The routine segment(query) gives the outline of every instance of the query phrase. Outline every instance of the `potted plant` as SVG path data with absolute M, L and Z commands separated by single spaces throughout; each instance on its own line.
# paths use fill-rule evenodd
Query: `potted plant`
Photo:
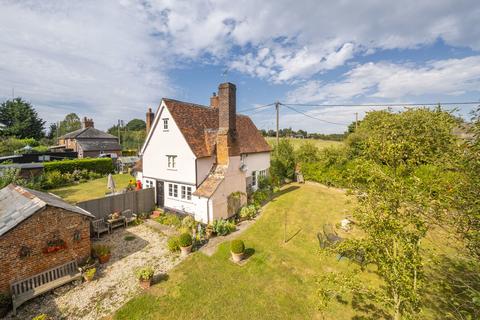
M 144 268 L 137 269 L 136 272 L 136 276 L 139 281 L 140 285 L 143 289 L 148 289 L 151 285 L 151 281 L 153 277 L 154 273 L 154 271 L 152 267 L 142 267 Z
M 182 233 L 179 237 L 178 241 L 181 251 L 182 256 L 186 256 L 187 255 L 191 252 L 193 241 L 192 236 L 188 233 Z
M 84 272 L 83 276 L 85 280 L 85 281 L 89 282 L 92 281 L 96 273 L 96 268 L 89 268 Z
M 98 245 L 94 246 L 93 250 L 96 256 L 97 257 L 98 257 L 100 263 L 103 264 L 107 263 L 110 259 L 111 255 L 111 250 L 109 246 L 105 245 Z
M 237 263 L 241 261 L 244 257 L 245 247 L 244 242 L 241 240 L 236 239 L 236 240 L 231 241 L 231 252 L 232 260 Z
M 2 318 L 7 315 L 8 311 L 9 311 L 11 302 L 11 298 L 7 295 L 2 293 L 0 293 L 0 318 Z

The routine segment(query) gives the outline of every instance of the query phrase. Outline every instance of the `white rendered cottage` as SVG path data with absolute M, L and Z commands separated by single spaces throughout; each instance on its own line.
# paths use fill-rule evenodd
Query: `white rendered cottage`
M 270 147 L 248 116 L 236 114 L 236 85 L 229 83 L 219 85 L 218 96 L 214 94 L 209 107 L 163 98 L 154 116 L 150 109 L 147 115 L 147 137 L 141 152 L 141 166 L 136 166 L 137 174 L 145 187 L 155 187 L 158 206 L 193 215 L 197 221 L 207 223 L 220 218 L 226 218 L 234 214 L 228 199 L 232 194 L 241 195 L 241 203 L 245 204 L 247 191 L 258 187 L 258 178 L 267 174 L 270 163 Z

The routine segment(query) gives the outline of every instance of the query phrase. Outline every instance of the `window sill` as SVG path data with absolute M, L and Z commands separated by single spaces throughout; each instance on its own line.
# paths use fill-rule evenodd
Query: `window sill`
M 178 171 L 178 169 L 174 168 L 167 168 L 167 170 L 172 171 Z

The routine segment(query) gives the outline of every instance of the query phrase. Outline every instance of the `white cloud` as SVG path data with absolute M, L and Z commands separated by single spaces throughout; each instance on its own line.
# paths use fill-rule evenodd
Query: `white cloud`
M 157 56 L 160 52 L 161 42 L 152 43 L 149 34 L 150 26 L 128 7 L 105 2 L 6 2 L 0 5 L 0 86 L 0 96 L 10 97 L 11 89 L 15 87 L 15 93 L 30 100 L 38 107 L 41 116 L 51 122 L 63 118 L 66 112 L 76 112 L 80 115 L 93 116 L 99 126 L 105 128 L 115 122 L 117 118 L 130 119 L 135 114 L 142 117 L 148 103 L 158 103 L 161 94 L 170 92 L 170 85 L 161 70 L 166 68 Z
M 305 83 L 288 93 L 288 101 L 293 102 L 315 102 L 336 101 L 344 102 L 362 98 L 378 98 L 390 101 L 404 98 L 431 95 L 443 96 L 448 95 L 460 95 L 470 92 L 480 92 L 480 56 L 472 56 L 461 59 L 450 59 L 430 62 L 422 66 L 418 66 L 414 64 L 398 64 L 381 62 L 377 63 L 368 63 L 356 66 L 346 73 L 341 81 L 328 83 L 312 80 Z

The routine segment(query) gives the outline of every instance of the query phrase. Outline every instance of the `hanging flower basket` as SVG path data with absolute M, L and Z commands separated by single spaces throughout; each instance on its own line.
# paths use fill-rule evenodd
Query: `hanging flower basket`
M 43 251 L 46 254 L 52 253 L 63 250 L 67 248 L 67 246 L 64 240 L 59 239 L 57 240 L 48 241 L 46 249 L 45 247 Z

